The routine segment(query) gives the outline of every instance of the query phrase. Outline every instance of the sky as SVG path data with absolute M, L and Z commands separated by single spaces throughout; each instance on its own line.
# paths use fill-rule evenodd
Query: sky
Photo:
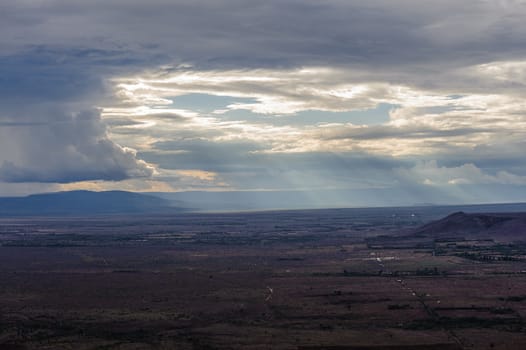
M 361 196 L 396 193 L 402 203 L 469 203 L 526 201 L 526 21 L 526 1 L 506 0 L 429 1 L 425 0 L 272 0 L 264 1 L 242 0 L 17 0 L 0 2 L 0 196 L 78 189 L 153 192 L 202 191 L 325 191 L 352 197 L 353 190 Z M 360 205 L 360 199 L 346 198 L 348 205 Z

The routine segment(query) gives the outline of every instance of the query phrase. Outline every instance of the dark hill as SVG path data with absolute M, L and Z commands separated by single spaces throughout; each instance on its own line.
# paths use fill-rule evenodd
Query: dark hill
M 495 238 L 518 239 L 526 239 L 526 213 L 486 213 L 488 214 L 456 212 L 442 219 L 426 224 L 415 231 L 416 235 L 438 238 L 442 237 L 469 236 L 490 236 Z
M 463 212 L 456 212 L 442 219 L 435 221 L 423 226 L 419 232 L 432 233 L 436 233 L 451 232 L 455 231 L 459 232 L 487 230 L 493 228 L 506 221 L 512 220 L 514 219 L 506 214 L 467 214 Z
M 0 216 L 23 216 L 58 215 L 90 215 L 113 214 L 142 213 L 152 213 L 165 212 L 176 209 L 170 206 L 170 202 L 155 196 L 129 192 L 119 191 L 94 192 L 88 191 L 69 191 L 44 194 L 37 194 L 24 197 L 8 197 L 0 198 Z

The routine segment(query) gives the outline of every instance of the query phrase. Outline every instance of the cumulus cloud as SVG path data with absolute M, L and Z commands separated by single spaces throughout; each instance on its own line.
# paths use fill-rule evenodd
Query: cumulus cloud
M 132 178 L 147 178 L 154 172 L 153 167 L 136 158 L 136 153 L 133 149 L 121 146 L 110 139 L 106 126 L 101 119 L 98 104 L 108 100 L 111 95 L 104 78 L 105 71 L 118 65 L 127 66 L 119 53 L 92 49 L 80 49 L 73 47 L 50 48 L 43 45 L 25 45 L 12 52 L 0 51 L 0 181 L 14 183 L 65 183 L 84 180 L 99 180 L 115 181 Z
M 86 180 L 103 180 L 116 181 L 131 178 L 141 177 L 146 178 L 153 174 L 154 168 L 145 162 L 137 159 L 135 151 L 121 146 L 108 139 L 104 125 L 100 120 L 99 110 L 88 110 L 63 116 L 59 119 L 49 123 L 23 127 L 18 126 L 4 127 L 1 131 L 1 146 L 0 157 L 3 161 L 0 166 L 0 180 L 7 182 L 53 182 L 62 183 Z

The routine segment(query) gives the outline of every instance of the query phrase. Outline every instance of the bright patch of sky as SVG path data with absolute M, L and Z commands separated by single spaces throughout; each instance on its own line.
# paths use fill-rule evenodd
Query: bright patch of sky
M 202 113 L 211 113 L 217 110 L 221 110 L 225 109 L 230 105 L 236 103 L 254 103 L 257 101 L 252 98 L 244 98 L 197 93 L 193 93 L 167 98 L 172 101 L 172 105 L 174 108 L 191 110 Z
M 293 123 L 294 118 L 300 123 L 305 124 L 332 123 L 349 123 L 357 125 L 377 125 L 387 123 L 390 118 L 389 112 L 393 109 L 397 107 L 397 105 L 385 103 L 380 103 L 374 108 L 362 110 L 341 112 L 330 112 L 317 110 L 313 110 L 298 112 L 295 117 L 288 117 L 287 118 L 289 122 Z
M 308 110 L 279 116 L 257 113 L 244 109 L 230 109 L 229 106 L 236 104 L 253 104 L 258 102 L 255 98 L 243 98 L 231 96 L 223 96 L 199 93 L 192 93 L 173 97 L 168 99 L 172 101 L 172 107 L 176 109 L 187 110 L 200 113 L 207 115 L 212 114 L 221 119 L 233 121 L 238 120 L 243 120 L 258 123 L 269 123 L 280 126 L 289 125 L 310 125 L 334 123 L 349 123 L 357 125 L 376 125 L 387 123 L 390 117 L 389 112 L 400 105 L 385 103 L 380 103 L 374 108 L 369 109 L 338 112 L 319 110 Z M 438 112 L 444 112 L 452 109 L 445 107 L 437 107 L 432 110 Z

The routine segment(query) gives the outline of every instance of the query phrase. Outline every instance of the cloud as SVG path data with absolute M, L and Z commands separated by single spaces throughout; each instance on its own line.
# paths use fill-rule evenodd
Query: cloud
M 124 59 L 119 53 L 95 49 L 53 48 L 42 46 L 25 46 L 14 52 L 0 55 L 0 181 L 15 183 L 64 183 L 87 180 L 99 180 L 114 181 L 132 178 L 147 178 L 155 172 L 152 166 L 136 158 L 135 150 L 119 145 L 109 138 L 106 126 L 101 119 L 98 104 L 109 100 L 112 91 L 107 88 L 104 76 L 109 61 L 116 66 Z
M 103 180 L 114 181 L 139 177 L 146 178 L 151 176 L 154 170 L 152 166 L 141 160 L 137 160 L 135 151 L 131 149 L 120 146 L 108 139 L 104 125 L 100 121 L 99 110 L 90 110 L 63 116 L 57 121 L 46 124 L 27 127 L 15 126 L 1 129 L 1 149 L 0 154 L 3 161 L 0 167 L 0 180 L 7 182 L 50 182 L 63 183 L 87 180 Z
M 381 69 L 391 65 L 408 69 L 416 63 L 429 62 L 438 69 L 464 62 L 473 62 L 490 56 L 491 61 L 506 54 L 517 56 L 524 52 L 524 39 L 526 32 L 522 19 L 526 11 L 521 1 L 444 1 L 433 3 L 410 0 L 397 1 L 379 0 L 365 2 L 332 0 L 320 2 L 315 0 L 272 0 L 264 2 L 235 0 L 179 0 L 175 1 L 153 0 L 147 3 L 138 0 L 88 1 L 53 0 L 44 2 L 21 1 L 2 3 L 0 9 L 3 15 L 0 29 L 4 33 L 0 45 L 6 51 L 23 45 L 34 44 L 50 46 L 83 44 L 91 48 L 136 51 L 148 49 L 154 57 L 163 55 L 203 66 L 238 66 L 251 67 L 295 65 L 344 64 L 353 63 L 361 65 L 373 64 Z
M 386 97 L 388 85 L 380 83 L 366 85 L 345 80 L 349 72 L 321 67 L 284 70 L 280 69 L 270 69 L 211 71 L 199 71 L 187 69 L 166 72 L 160 71 L 153 74 L 127 78 L 115 79 L 118 96 L 126 96 L 126 101 L 146 105 L 153 105 L 149 101 L 153 99 L 164 100 L 170 97 L 192 93 L 204 93 L 212 95 L 229 96 L 241 98 L 252 98 L 254 102 L 233 103 L 225 107 L 231 110 L 248 110 L 255 113 L 284 115 L 312 109 L 330 111 L 358 110 L 374 107 L 377 103 L 375 98 Z
M 133 115 L 138 108 L 149 112 L 148 117 L 159 120 L 155 113 L 181 113 L 171 104 L 156 105 L 148 102 L 154 100 L 173 100 L 180 96 L 196 93 L 227 97 L 235 101 L 207 115 L 185 113 L 189 117 L 182 123 L 173 123 L 177 134 L 186 130 L 185 125 L 190 126 L 195 130 L 214 130 L 217 139 L 227 140 L 234 138 L 258 139 L 270 147 L 262 152 L 350 151 L 356 150 L 400 156 L 449 152 L 470 149 L 489 143 L 500 143 L 505 134 L 509 144 L 518 142 L 526 129 L 526 115 L 522 113 L 526 106 L 521 97 L 495 92 L 488 93 L 474 92 L 452 83 L 447 90 L 425 90 L 416 86 L 395 84 L 371 74 L 366 81 L 364 76 L 356 78 L 356 74 L 363 74 L 347 68 L 307 67 L 297 69 L 213 70 L 202 71 L 186 67 L 180 69 L 149 72 L 136 76 L 114 79 L 118 96 L 125 96 L 130 105 L 119 110 L 124 115 Z M 366 113 L 377 108 L 382 104 L 391 106 L 387 122 L 380 125 L 356 125 L 351 122 L 326 123 L 321 112 L 317 124 L 310 122 L 302 123 L 302 113 L 308 111 L 335 113 Z M 278 121 L 285 115 L 296 116 L 294 123 L 284 125 Z M 244 110 L 237 119 L 227 119 L 232 113 Z M 264 116 L 279 117 L 275 121 Z M 113 113 L 114 108 L 109 108 L 107 113 Z M 245 100 L 235 103 L 236 98 Z M 487 76 L 488 82 L 495 78 Z M 163 127 L 171 128 L 166 122 Z
M 494 174 L 489 174 L 485 172 L 472 163 L 468 163 L 455 167 L 451 167 L 439 166 L 435 160 L 429 161 L 421 161 L 411 168 L 397 168 L 395 172 L 403 178 L 420 184 L 436 186 L 461 185 L 477 185 L 490 184 L 513 185 L 526 185 L 526 176 L 521 176 L 504 171 L 499 171 Z
M 521 155 L 515 151 L 521 149 L 526 128 L 523 102 L 520 97 L 507 94 L 506 88 L 493 93 L 472 90 L 453 83 L 446 89 L 428 89 L 382 81 L 374 74 L 366 78 L 362 73 L 342 67 L 307 67 L 291 69 L 197 70 L 191 66 L 174 69 L 163 69 L 115 79 L 118 95 L 127 96 L 129 105 L 120 109 L 121 114 L 135 110 L 142 105 L 145 111 L 155 111 L 142 117 L 155 120 L 159 124 L 140 133 L 150 135 L 150 143 L 142 148 L 141 156 L 163 168 L 202 169 L 219 173 L 224 182 L 243 188 L 254 186 L 261 188 L 303 188 L 309 185 L 318 187 L 371 186 L 393 186 L 392 179 L 403 173 L 392 169 L 411 169 L 410 164 L 420 164 L 428 159 L 440 159 L 442 164 L 452 163 L 446 170 L 434 169 L 446 173 L 442 179 L 412 175 L 417 184 L 460 185 L 479 179 L 474 183 L 522 185 L 521 173 L 526 173 Z M 172 121 L 154 116 L 156 110 L 176 113 L 177 104 L 149 104 L 153 100 L 177 100 L 177 96 L 187 96 L 194 93 L 204 96 L 222 96 L 229 104 L 217 107 L 220 113 L 198 113 Z M 366 113 L 381 104 L 392 106 L 388 112 L 388 120 L 378 125 L 358 125 L 351 122 L 325 122 L 322 112 L 316 123 L 301 121 L 303 112 L 313 110 L 329 113 Z M 356 162 L 357 157 L 376 159 L 396 159 L 390 168 L 382 167 L 380 176 L 371 163 Z M 469 170 L 469 163 L 481 172 L 478 176 L 453 176 L 453 169 Z M 490 84 L 497 78 L 488 74 L 478 78 Z M 333 158 L 331 154 L 337 154 L 344 167 L 328 160 Z M 313 159 L 307 167 L 303 162 L 301 154 Z M 492 170 L 493 176 L 478 168 L 477 164 Z M 283 122 L 285 115 L 296 118 L 295 122 Z M 510 157 L 506 166 L 501 160 L 504 153 Z M 463 73 L 467 80 L 472 71 Z M 411 177 L 401 176 L 400 182 Z M 513 163 L 514 169 L 505 170 Z M 113 130 L 119 134 L 123 128 Z M 289 162 L 283 161 L 290 154 Z
M 395 186 L 394 182 L 419 183 L 419 190 L 431 188 L 423 183 L 460 187 L 462 182 L 521 186 L 526 172 L 522 153 L 526 131 L 525 75 L 526 40 L 525 7 L 522 1 L 442 1 L 438 2 L 374 0 L 366 1 L 271 0 L 264 2 L 240 0 L 196 0 L 32 1 L 0 2 L 0 139 L 0 178 L 9 181 L 43 181 L 47 189 L 55 182 L 78 187 L 98 179 L 96 187 L 161 188 L 155 181 L 174 184 L 176 188 L 226 185 L 238 188 L 369 187 Z M 180 98 L 194 94 L 216 98 L 205 108 L 178 105 Z M 375 124 L 362 121 L 381 106 L 388 106 Z M 361 112 L 365 117 L 352 119 Z M 102 108 L 101 116 L 93 108 Z

